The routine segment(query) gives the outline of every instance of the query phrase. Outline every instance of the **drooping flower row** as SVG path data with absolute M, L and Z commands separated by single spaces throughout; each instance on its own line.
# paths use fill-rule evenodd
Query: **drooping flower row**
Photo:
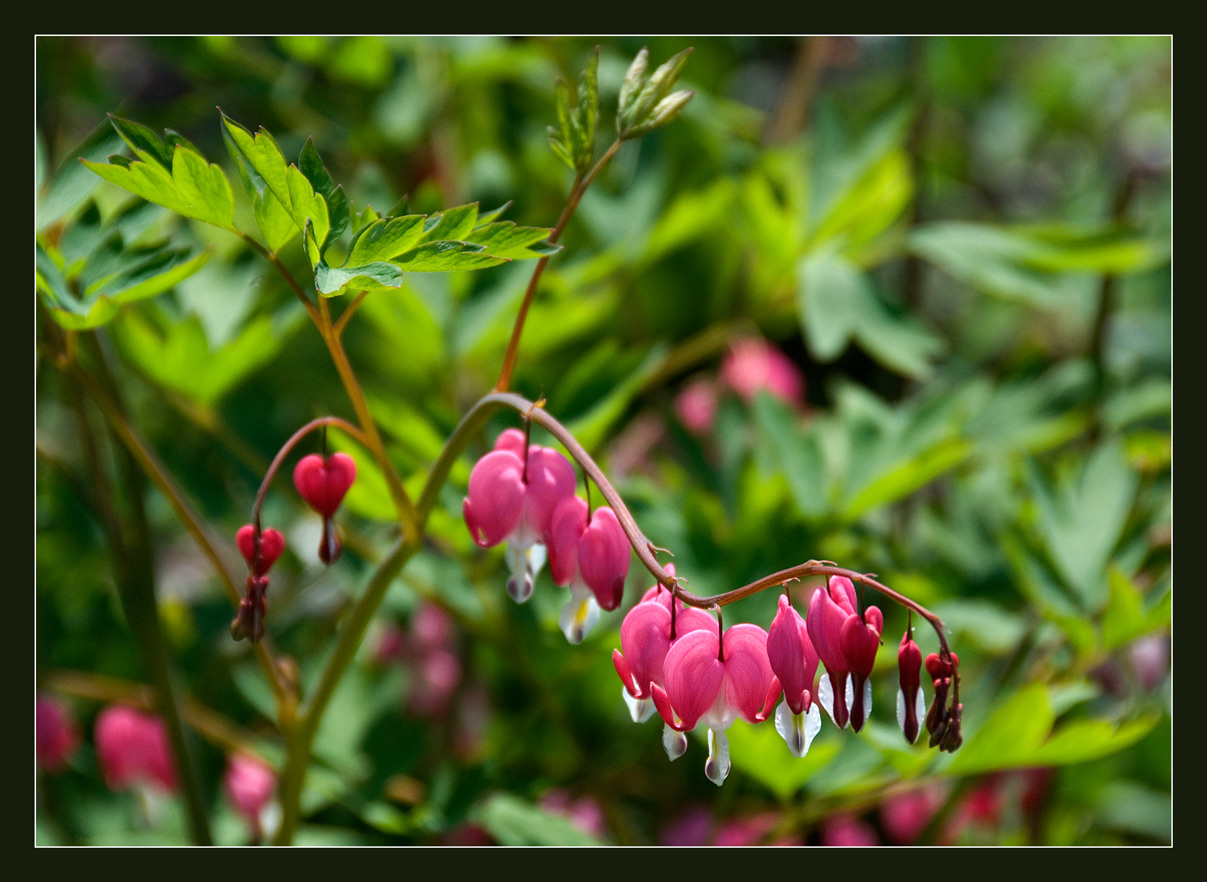
M 879 609 L 871 605 L 860 614 L 853 584 L 845 577 L 831 576 L 827 584 L 815 591 L 803 618 L 784 594 L 768 632 L 753 624 L 737 624 L 722 632 L 720 621 L 705 611 L 687 606 L 660 585 L 654 586 L 626 616 L 621 628 L 621 649 L 613 652 L 613 663 L 623 685 L 622 695 L 635 722 L 647 720 L 655 707 L 664 721 L 663 745 L 672 761 L 686 751 L 686 732 L 706 725 L 709 750 L 705 774 L 719 786 L 731 770 L 726 730 L 737 718 L 756 725 L 767 720 L 782 694 L 783 699 L 775 711 L 775 727 L 794 756 L 803 757 L 821 727 L 820 705 L 839 728 L 861 729 L 871 712 L 870 676 L 884 623 Z M 898 695 L 899 717 L 906 739 L 913 744 L 919 733 L 922 699 L 918 686 L 922 657 L 907 630 L 900 655 L 902 689 Z M 936 708 L 946 708 L 947 691 L 937 680 Z M 915 710 L 912 716 L 899 713 L 906 703 Z M 819 664 L 826 666 L 818 681 Z

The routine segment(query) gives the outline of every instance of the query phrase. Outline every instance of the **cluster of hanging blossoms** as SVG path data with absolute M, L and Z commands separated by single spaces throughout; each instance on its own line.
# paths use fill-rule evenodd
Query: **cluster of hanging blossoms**
M 687 751 L 686 733 L 700 726 L 707 728 L 706 776 L 720 786 L 731 770 L 726 730 L 739 718 L 756 725 L 771 718 L 793 756 L 803 757 L 821 727 L 821 707 L 837 727 L 861 731 L 872 710 L 871 674 L 882 638 L 884 618 L 878 606 L 860 604 L 856 580 L 907 607 L 912 616 L 899 648 L 898 721 L 908 742 L 914 743 L 925 724 L 932 745 L 951 752 L 961 746 L 958 657 L 948 649 L 937 617 L 868 576 L 844 570 L 828 562 L 810 562 L 715 598 L 699 598 L 684 589 L 672 564 L 662 568 L 653 556 L 657 549 L 641 535 L 623 506 L 590 508 L 589 502 L 577 496 L 574 466 L 561 452 L 529 443 L 528 432 L 508 428 L 472 470 L 462 512 L 472 538 L 482 548 L 507 543 L 508 595 L 521 604 L 530 598 L 537 574 L 548 558 L 554 583 L 571 590 L 559 622 L 569 642 L 579 644 L 605 611 L 620 607 L 632 548 L 659 580 L 623 618 L 620 648 L 612 656 L 633 721 L 644 722 L 657 711 L 664 723 L 662 743 L 672 761 Z M 764 588 L 780 586 L 810 574 L 828 575 L 827 583 L 813 592 L 803 617 L 785 591 L 769 629 L 745 623 L 723 628 L 720 607 Z M 925 660 L 934 684 L 934 701 L 927 712 L 919 682 L 923 658 L 912 636 L 913 611 L 935 624 L 942 649 Z M 575 441 L 570 451 L 615 506 L 620 498 Z M 565 428 L 541 411 L 540 422 L 565 440 Z

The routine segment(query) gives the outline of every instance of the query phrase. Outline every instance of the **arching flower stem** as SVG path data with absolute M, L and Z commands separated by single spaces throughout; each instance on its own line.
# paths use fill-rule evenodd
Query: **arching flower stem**
M 600 468 L 568 429 L 541 407 L 542 402 L 535 403 L 517 394 L 506 392 L 493 392 L 484 396 L 472 406 L 452 434 L 433 467 L 418 505 L 421 524 L 425 522 L 452 465 L 474 433 L 480 429 L 492 413 L 501 408 L 510 408 L 523 416 L 526 422 L 535 422 L 556 438 L 598 488 L 615 514 L 637 557 L 655 579 L 685 604 L 703 609 L 719 608 L 765 590 L 807 576 L 842 576 L 876 591 L 926 620 L 936 632 L 940 646 L 940 655 L 947 661 L 953 661 L 945 635 L 946 627 L 941 618 L 913 600 L 880 583 L 873 574 L 866 574 L 840 567 L 829 561 L 810 560 L 796 566 L 770 574 L 739 588 L 720 594 L 703 597 L 686 590 L 679 579 L 664 569 L 654 554 L 654 545 L 646 538 L 622 499 Z

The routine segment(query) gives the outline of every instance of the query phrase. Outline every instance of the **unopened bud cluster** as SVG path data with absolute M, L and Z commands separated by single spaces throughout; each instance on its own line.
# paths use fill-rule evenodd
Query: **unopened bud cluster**
M 339 556 L 343 547 L 332 519 L 356 476 L 355 460 L 343 452 L 326 457 L 312 454 L 300 458 L 293 473 L 295 488 L 310 508 L 323 517 L 323 527 L 318 553 L 320 561 L 330 566 Z M 268 604 L 269 570 L 285 549 L 284 536 L 274 528 L 261 529 L 257 516 L 256 523 L 243 525 L 236 533 L 236 543 L 249 568 L 244 584 L 245 596 L 241 599 L 237 614 L 229 627 L 235 640 L 246 638 L 254 643 L 262 639 Z

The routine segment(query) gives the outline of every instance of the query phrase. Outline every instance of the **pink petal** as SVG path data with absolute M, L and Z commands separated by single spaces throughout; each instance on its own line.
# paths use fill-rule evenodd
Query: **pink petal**
M 590 521 L 579 543 L 578 564 L 582 579 L 595 594 L 601 608 L 608 610 L 616 609 L 620 604 L 630 561 L 630 547 L 626 536 L 613 511 L 607 507 L 601 507 L 590 515 Z
M 767 654 L 767 633 L 755 624 L 738 624 L 727 630 L 723 638 L 725 685 L 725 702 L 730 710 L 749 722 L 758 722 L 774 678 Z
M 666 684 L 666 693 L 675 712 L 682 721 L 683 730 L 694 728 L 697 722 L 711 707 L 721 692 L 725 678 L 725 667 L 718 658 L 718 639 L 715 630 L 693 630 L 681 636 L 669 650 L 664 666 L 664 677 Z
M 580 541 L 587 526 L 588 507 L 584 500 L 575 496 L 570 496 L 558 504 L 550 519 L 549 528 L 546 534 L 551 577 L 555 585 L 568 586 L 573 581 L 578 569 L 578 551 Z
M 474 541 L 482 547 L 491 547 L 500 543 L 513 531 L 523 514 L 526 488 L 522 480 L 523 464 L 518 457 L 507 451 L 495 451 L 486 455 L 475 465 L 470 477 L 467 496 L 463 504 L 463 514 Z
M 576 480 L 574 469 L 564 455 L 552 449 L 532 446 L 529 450 L 527 469 L 528 496 L 526 502 L 525 517 L 528 524 L 536 533 L 538 539 L 543 539 L 547 534 L 554 511 L 559 503 L 575 493 Z
M 808 635 L 805 621 L 792 606 L 786 594 L 779 597 L 779 608 L 768 632 L 767 651 L 770 665 L 783 686 L 786 701 L 794 714 L 799 714 L 806 710 L 811 696 L 815 691 L 814 681 L 818 664 L 818 656 Z

